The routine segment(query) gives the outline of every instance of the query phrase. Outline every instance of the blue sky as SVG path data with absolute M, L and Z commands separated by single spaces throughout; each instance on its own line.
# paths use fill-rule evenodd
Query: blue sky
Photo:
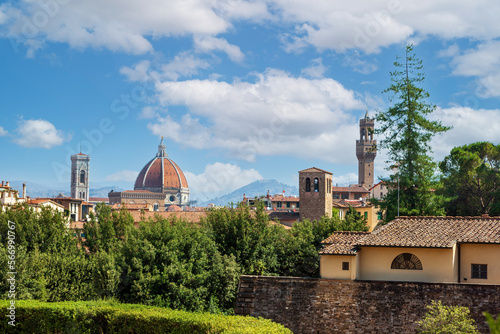
M 388 86 L 396 55 L 403 55 L 405 43 L 414 43 L 416 55 L 424 61 L 426 80 L 424 84 L 437 108 L 432 117 L 455 128 L 433 140 L 434 157 L 440 161 L 453 147 L 477 141 L 500 142 L 500 111 L 498 107 L 500 92 L 500 24 L 498 20 L 500 5 L 497 1 L 439 1 L 365 0 L 359 1 L 245 0 L 85 0 L 28 0 L 0 2 L 0 148 L 2 180 L 21 180 L 69 188 L 69 156 L 80 151 L 91 155 L 91 183 L 95 186 L 108 184 L 131 188 L 138 171 L 155 155 L 161 135 L 165 137 L 168 155 L 185 171 L 194 199 L 204 200 L 228 192 L 258 179 L 275 179 L 293 185 L 297 183 L 298 170 L 314 166 L 334 172 L 334 183 L 347 184 L 357 182 L 355 144 L 358 134 L 358 121 L 367 109 L 371 115 L 388 107 L 388 98 L 380 92 Z M 376 175 L 385 175 L 385 152 L 379 152 L 376 162 Z

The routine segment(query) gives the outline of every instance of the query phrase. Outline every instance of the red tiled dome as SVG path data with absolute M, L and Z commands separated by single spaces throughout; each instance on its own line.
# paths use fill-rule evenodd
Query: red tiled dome
M 177 205 L 172 205 L 168 207 L 167 211 L 170 212 L 182 212 L 183 210 Z
M 137 190 L 143 189 L 161 192 L 165 189 L 179 188 L 188 188 L 187 181 L 182 171 L 177 164 L 170 159 L 165 152 L 165 147 L 162 140 L 160 144 L 158 153 L 155 158 L 148 162 L 141 171 L 138 176 L 135 183 L 134 189 Z

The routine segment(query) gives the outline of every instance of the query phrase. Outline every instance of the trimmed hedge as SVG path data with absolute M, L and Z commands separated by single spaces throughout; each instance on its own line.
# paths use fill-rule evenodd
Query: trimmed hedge
M 84 302 L 63 302 L 51 303 L 28 300 L 17 300 L 15 306 L 15 327 L 8 324 L 7 309 L 10 305 L 10 300 L 0 300 L 0 305 L 3 312 L 0 324 L 0 332 L 5 333 L 125 333 L 186 333 L 190 334 L 199 333 L 293 333 L 280 324 L 274 323 L 267 319 L 238 316 L 217 315 L 206 313 L 193 313 L 135 304 L 124 304 L 106 301 Z

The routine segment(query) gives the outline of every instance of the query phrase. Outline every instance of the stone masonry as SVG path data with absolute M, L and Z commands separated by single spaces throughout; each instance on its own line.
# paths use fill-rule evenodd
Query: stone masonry
M 296 333 L 415 333 L 417 329 L 416 321 L 423 318 L 427 306 L 433 300 L 440 300 L 446 305 L 455 305 L 468 307 L 481 333 L 490 333 L 481 312 L 487 311 L 495 316 L 500 313 L 500 285 L 487 285 L 368 281 L 359 281 L 285 277 L 241 276 L 235 310 L 236 314 L 267 318 L 282 324 Z

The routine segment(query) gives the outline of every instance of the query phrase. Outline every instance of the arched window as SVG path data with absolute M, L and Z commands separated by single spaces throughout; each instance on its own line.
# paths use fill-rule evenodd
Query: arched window
M 311 185 L 310 178 L 306 178 L 305 189 L 306 192 L 310 192 L 311 190 Z
M 319 192 L 319 180 L 320 179 L 316 178 L 314 180 L 314 192 Z
M 418 257 L 410 253 L 404 253 L 400 254 L 393 260 L 391 265 L 391 269 L 402 269 L 417 270 L 421 270 L 423 269 L 422 264 Z
M 80 182 L 81 184 L 85 184 L 85 172 L 83 169 L 80 174 Z
M 361 131 L 361 140 L 365 140 L 366 139 L 366 135 L 365 128 L 362 128 Z

